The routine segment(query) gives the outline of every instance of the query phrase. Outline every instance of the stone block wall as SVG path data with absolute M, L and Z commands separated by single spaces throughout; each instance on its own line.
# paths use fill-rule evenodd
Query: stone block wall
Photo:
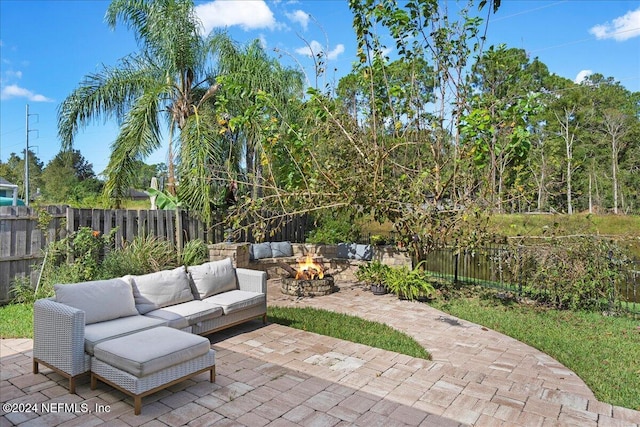
M 307 244 L 292 243 L 293 257 L 268 258 L 250 261 L 249 256 L 250 243 L 221 243 L 209 245 L 209 257 L 211 261 L 227 258 L 231 258 L 235 267 L 259 270 L 267 272 L 269 278 L 285 277 L 287 273 L 278 263 L 284 263 L 295 269 L 299 259 L 311 254 L 321 258 L 326 273 L 332 275 L 336 280 L 349 281 L 357 281 L 354 274 L 360 265 L 367 263 L 367 261 L 337 258 L 337 245 Z M 399 250 L 393 246 L 374 246 L 372 258 L 390 266 L 406 266 L 411 267 L 411 259 L 408 252 Z

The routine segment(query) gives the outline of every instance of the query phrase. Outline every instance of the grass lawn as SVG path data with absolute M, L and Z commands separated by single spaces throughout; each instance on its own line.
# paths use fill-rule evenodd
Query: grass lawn
M 268 314 L 269 321 L 298 329 L 303 330 L 337 338 L 403 354 L 418 358 L 431 359 L 430 354 L 411 337 L 384 324 L 365 320 L 357 317 L 311 308 L 296 308 L 268 307 Z
M 606 317 L 596 313 L 551 310 L 512 304 L 504 304 L 496 299 L 472 297 L 466 297 L 444 302 L 434 302 L 433 306 L 460 318 L 465 319 L 503 333 L 530 345 L 553 357 L 573 371 L 588 385 L 600 401 L 640 411 L 640 322 L 630 317 Z

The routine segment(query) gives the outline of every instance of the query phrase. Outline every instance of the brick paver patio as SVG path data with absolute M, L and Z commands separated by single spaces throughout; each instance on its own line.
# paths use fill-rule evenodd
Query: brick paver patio
M 550 357 L 509 337 L 448 315 L 423 304 L 401 301 L 391 295 L 376 296 L 351 283 L 342 284 L 340 291 L 328 296 L 298 299 L 280 294 L 278 281 L 269 281 L 269 305 L 308 306 L 352 314 L 371 320 L 384 322 L 411 335 L 431 352 L 433 360 L 427 361 L 272 324 L 264 326 L 258 320 L 209 336 L 217 353 L 216 384 L 208 383 L 208 374 L 203 374 L 143 399 L 142 415 L 134 416 L 131 398 L 101 383 L 95 391 L 90 390 L 88 380 L 80 381 L 75 395 L 68 394 L 63 377 L 43 368 L 38 376 L 31 373 L 31 339 L 0 340 L 0 402 L 23 404 L 18 412 L 1 411 L 0 426 L 89 426 L 100 425 L 123 426 L 339 426 L 346 425 L 379 426 L 460 426 L 640 426 L 640 412 L 599 402 L 585 384 L 572 372 Z

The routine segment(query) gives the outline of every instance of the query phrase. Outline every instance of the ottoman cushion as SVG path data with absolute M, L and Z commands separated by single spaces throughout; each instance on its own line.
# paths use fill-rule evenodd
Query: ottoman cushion
M 208 353 L 210 349 L 210 341 L 203 337 L 171 328 L 162 326 L 132 334 L 97 344 L 94 348 L 94 357 L 114 367 L 138 377 L 143 377 Z
M 125 317 L 117 319 L 86 325 L 85 330 L 85 340 L 84 344 L 85 350 L 88 354 L 93 355 L 95 346 L 101 342 L 118 338 L 137 332 L 161 326 L 168 326 L 165 320 L 139 315 Z

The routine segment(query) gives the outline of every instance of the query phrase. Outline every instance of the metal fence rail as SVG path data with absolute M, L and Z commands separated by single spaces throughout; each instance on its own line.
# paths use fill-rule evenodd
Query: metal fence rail
M 435 250 L 426 257 L 426 269 L 439 277 L 449 279 L 455 283 L 461 283 L 494 288 L 522 295 L 529 283 L 526 277 L 522 274 L 513 274 L 512 271 L 522 271 L 521 267 L 514 268 L 514 263 L 520 262 L 517 254 L 513 254 L 506 246 L 498 245 L 490 245 L 476 251 L 464 251 L 460 253 L 448 248 Z M 621 267 L 623 280 L 616 284 L 616 301 L 618 308 L 630 312 L 640 314 L 640 261 L 636 260 Z

